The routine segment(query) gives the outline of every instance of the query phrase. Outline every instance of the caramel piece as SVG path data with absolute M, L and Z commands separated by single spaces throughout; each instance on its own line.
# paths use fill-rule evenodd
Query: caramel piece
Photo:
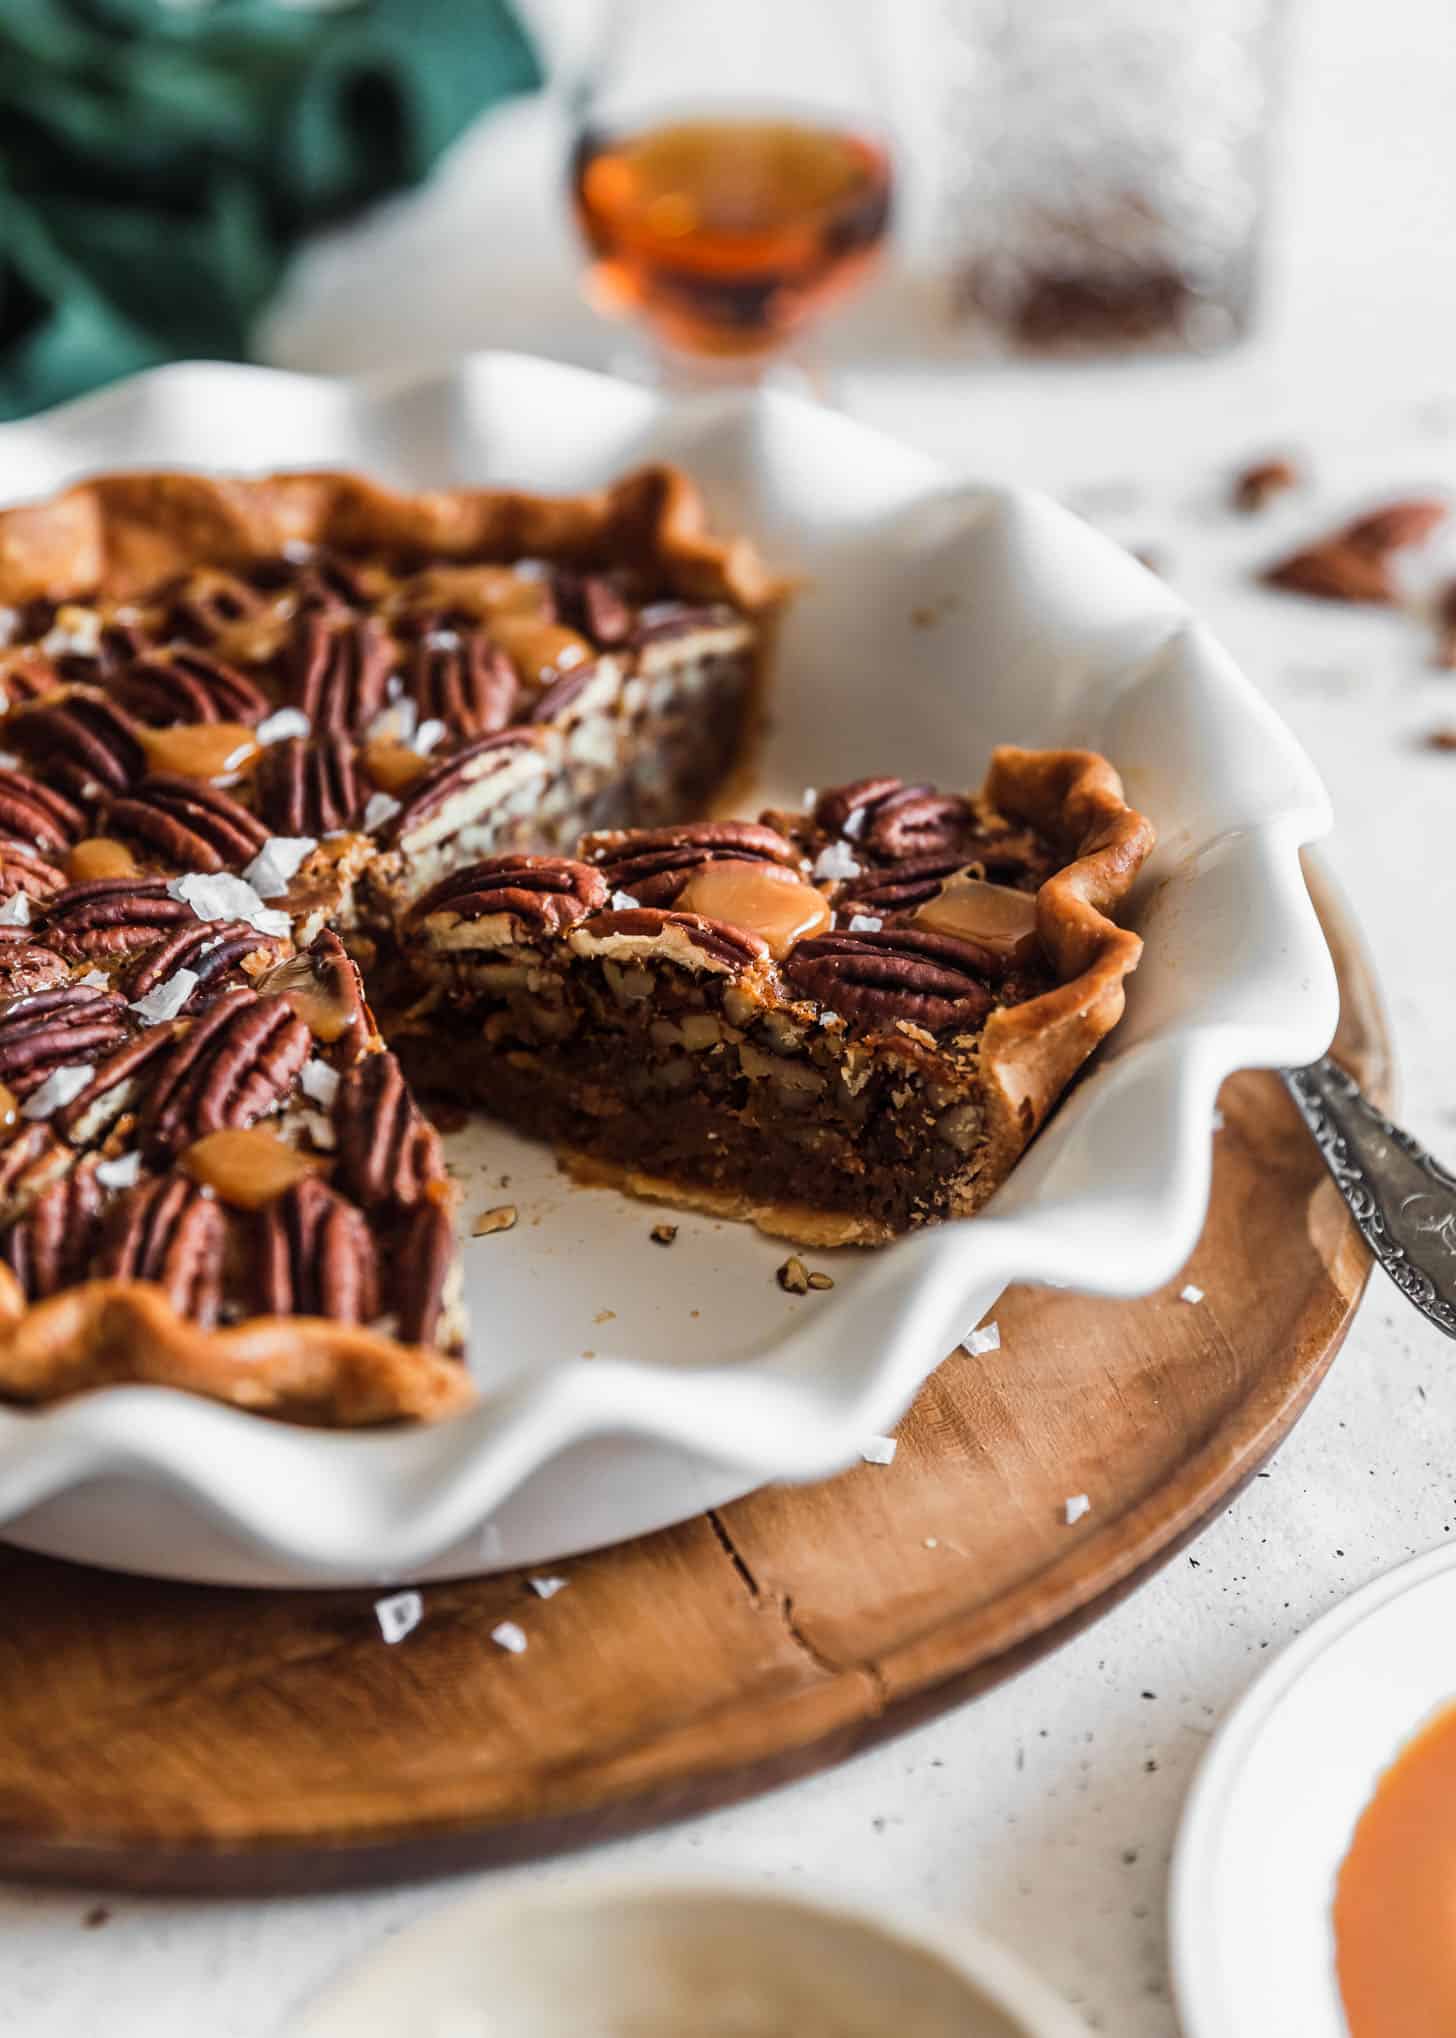
M 766 942 L 775 958 L 781 959 L 798 940 L 824 932 L 831 925 L 831 912 L 824 895 L 779 865 L 724 858 L 706 865 L 692 877 L 674 902 L 674 910 L 690 912 L 757 935 Z
M 282 995 L 318 1041 L 329 1043 L 339 1040 L 357 1017 L 357 1008 L 333 996 L 321 980 L 312 956 L 300 954 L 288 958 L 265 972 L 254 985 L 261 995 Z
M 5 1084 L 0 1084 L 0 1129 L 8 1130 L 19 1123 L 19 1101 L 13 1092 Z
M 159 729 L 140 728 L 137 733 L 146 751 L 150 771 L 167 772 L 191 778 L 212 780 L 243 769 L 254 761 L 260 749 L 253 730 L 242 723 L 213 723 L 179 724 Z
M 470 615 L 489 621 L 504 615 L 544 618 L 550 613 L 551 593 L 547 580 L 539 574 L 524 574 L 505 564 L 463 566 L 436 565 L 413 577 L 406 594 L 411 609 Z
M 962 870 L 946 879 L 937 894 L 918 907 L 913 916 L 914 923 L 932 932 L 979 943 L 1017 969 L 1030 965 L 1040 958 L 1035 895 L 984 881 Z
M 489 634 L 510 659 L 524 683 L 539 687 L 589 662 L 595 655 L 587 640 L 569 628 L 528 615 L 505 613 L 491 615 Z
M 119 840 L 107 837 L 92 837 L 79 840 L 70 850 L 67 857 L 67 873 L 75 883 L 132 875 L 137 867 L 129 848 Z
M 213 1190 L 219 1199 L 230 1206 L 251 1211 L 263 1208 L 304 1179 L 319 1172 L 324 1164 L 320 1159 L 287 1146 L 276 1134 L 262 1127 L 222 1129 L 200 1139 L 187 1148 L 181 1158 L 181 1165 L 195 1181 Z
M 400 741 L 379 739 L 368 743 L 365 748 L 364 759 L 369 776 L 376 786 L 391 794 L 396 794 L 417 781 L 431 768 L 434 760 Z

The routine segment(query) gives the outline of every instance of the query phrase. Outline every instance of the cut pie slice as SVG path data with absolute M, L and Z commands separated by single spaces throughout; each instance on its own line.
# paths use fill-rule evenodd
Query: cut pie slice
M 807 813 L 586 835 L 576 857 L 500 854 L 442 878 L 406 912 L 400 939 L 412 972 L 435 985 L 396 1044 L 406 1064 L 438 1065 L 443 1040 L 453 1082 L 492 1114 L 557 1145 L 580 1176 L 751 1221 L 772 1234 L 808 1244 L 879 1243 L 917 1224 L 973 1213 L 1000 1184 L 1085 1058 L 1117 1021 L 1142 942 L 1113 921 L 1153 844 L 1152 825 L 1128 807 L 1113 768 L 1089 752 L 997 750 L 984 791 L 974 798 L 878 777 L 831 790 Z

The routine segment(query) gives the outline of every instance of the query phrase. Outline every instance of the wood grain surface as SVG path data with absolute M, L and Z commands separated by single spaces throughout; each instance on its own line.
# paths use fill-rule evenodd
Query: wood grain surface
M 892 1466 L 863 1467 L 814 1488 L 770 1489 L 681 1527 L 563 1565 L 568 1589 L 542 1602 L 519 1574 L 426 1587 L 424 1621 L 403 1644 L 384 1647 L 368 1593 L 263 1594 L 135 1580 L 0 1549 L 0 1875 L 206 1892 L 319 1889 L 536 1855 L 703 1810 L 815 1770 L 985 1687 L 1074 1631 L 1170 1556 L 1252 1474 L 1297 1418 L 1334 1357 L 1369 1274 L 1369 1259 L 1277 1079 L 1248 1072 L 1224 1086 L 1209 1223 L 1190 1265 L 1164 1293 L 1129 1304 L 1016 1288 L 997 1304 L 1001 1350 L 943 1364 L 906 1419 Z M 1389 1045 L 1369 970 L 1350 927 L 1318 878 L 1313 880 L 1344 988 L 1338 1055 L 1377 1100 L 1390 1099 Z M 507 1617 L 527 1630 L 528 1652 L 510 1656 L 490 1636 Z M 1064 1523 L 1065 1497 L 1086 1491 L 1094 1508 L 1074 1529 Z M 1206 1291 L 1197 1306 L 1177 1299 L 1185 1280 Z

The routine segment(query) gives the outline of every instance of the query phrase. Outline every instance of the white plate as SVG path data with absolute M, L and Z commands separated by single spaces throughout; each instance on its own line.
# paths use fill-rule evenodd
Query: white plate
M 1087 2038 L 1086 2026 L 1005 1951 L 968 1932 L 893 1914 L 879 1898 L 861 1905 L 829 1892 L 777 1894 L 743 1882 L 676 1877 L 671 1884 L 586 1875 L 554 1891 L 480 1894 L 390 1941 L 330 1988 L 293 2029 L 291 2038 L 483 2038 L 508 2031 L 512 2038 L 647 2038 L 647 2033 L 697 2038 L 793 2032 L 796 2038 L 881 2038 L 890 2030 L 921 2038 Z
M 161 1575 L 244 1583 L 368 1582 L 537 1562 L 664 1525 L 772 1479 L 820 1477 L 853 1461 L 867 1438 L 891 1428 L 926 1376 L 1011 1279 L 1036 1278 L 1127 1296 L 1167 1281 L 1194 1245 L 1207 1203 L 1213 1097 L 1234 1068 L 1309 1060 L 1329 1043 L 1338 1007 L 1333 971 L 1299 871 L 1298 848 L 1329 825 L 1324 791 L 1291 735 L 1169 587 L 1046 498 L 955 483 L 932 463 L 839 415 L 782 397 L 732 397 L 672 410 L 647 391 L 539 361 L 483 354 L 441 380 L 394 390 L 219 365 L 165 369 L 0 434 L 6 487 L 16 496 L 46 492 L 86 469 L 178 463 L 228 469 L 347 463 L 408 484 L 495 480 L 574 490 L 653 455 L 679 459 L 703 482 L 721 527 L 746 529 L 806 583 L 783 632 L 776 715 L 760 793 L 797 799 L 802 788 L 886 768 L 960 787 L 978 782 L 994 741 L 1093 745 L 1110 755 L 1162 836 L 1132 913 L 1149 942 L 1122 1027 L 988 1213 L 873 1254 L 822 1254 L 834 1291 L 787 1297 L 771 1279 L 784 1250 L 745 1229 L 687 1217 L 670 1252 L 649 1243 L 649 1207 L 562 1184 L 546 1156 L 494 1131 L 470 1135 L 466 1214 L 502 1199 L 503 1172 L 523 1222 L 465 1247 L 480 1409 L 433 1431 L 345 1436 L 290 1429 L 163 1389 L 114 1388 L 37 1413 L 0 1412 L 0 1524 L 32 1548 Z
M 1205 1757 L 1186 1806 L 1173 1865 L 1170 1920 L 1176 1993 L 1187 2038 L 1349 2038 L 1336 1984 L 1331 1908 L 1338 1869 L 1380 1776 L 1435 1711 L 1456 1699 L 1456 1549 L 1443 1548 L 1376 1581 L 1322 1618 L 1271 1665 L 1224 1723 Z

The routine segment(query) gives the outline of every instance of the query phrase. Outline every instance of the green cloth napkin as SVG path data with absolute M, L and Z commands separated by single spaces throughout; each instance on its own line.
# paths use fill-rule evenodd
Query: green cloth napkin
M 485 106 L 541 82 L 534 53 L 505 0 L 362 0 L 326 7 L 276 0 L 0 0 L 0 417 L 23 415 L 124 374 L 177 357 L 244 358 L 250 330 L 298 237 L 397 187 L 419 181 L 442 151 Z

